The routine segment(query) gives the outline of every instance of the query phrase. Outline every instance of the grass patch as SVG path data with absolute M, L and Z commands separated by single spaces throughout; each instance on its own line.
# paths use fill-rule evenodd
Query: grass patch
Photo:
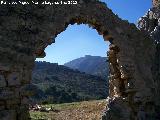
M 32 111 L 31 113 L 30 111 L 31 120 L 47 120 L 50 119 L 46 116 L 48 116 L 47 113 L 45 113 L 37 111 L 36 112 Z
M 95 100 L 91 101 L 76 102 L 70 103 L 56 104 L 52 104 L 42 105 L 47 108 L 51 108 L 52 105 L 53 110 L 55 110 L 56 111 L 44 112 L 34 111 L 30 111 L 31 120 L 81 120 L 99 120 L 101 119 L 101 115 L 102 111 L 105 107 L 106 105 L 106 101 L 104 100 Z

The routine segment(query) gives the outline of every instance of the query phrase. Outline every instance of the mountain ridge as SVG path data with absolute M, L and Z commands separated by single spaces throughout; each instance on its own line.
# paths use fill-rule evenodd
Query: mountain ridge
M 73 69 L 77 70 L 76 69 L 82 72 L 86 72 L 85 73 L 94 75 L 99 76 L 103 78 L 108 80 L 109 71 L 108 66 L 108 62 L 106 61 L 107 59 L 106 57 L 96 56 L 86 55 L 83 57 L 81 57 L 68 62 L 63 65 L 66 66 L 72 69 Z

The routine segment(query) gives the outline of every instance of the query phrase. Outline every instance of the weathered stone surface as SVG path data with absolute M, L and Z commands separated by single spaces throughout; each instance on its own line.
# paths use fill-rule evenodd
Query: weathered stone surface
M 30 102 L 28 98 L 27 97 L 23 97 L 21 101 L 21 104 L 24 105 L 28 105 Z
M 160 25 L 158 26 L 156 26 L 154 30 L 153 32 L 152 30 L 151 36 L 155 41 L 157 44 L 160 43 L 160 33 L 159 35 L 160 31 Z
M 22 78 L 21 79 L 21 74 L 18 73 L 18 72 L 14 72 L 12 73 L 7 76 L 8 86 L 15 86 L 20 85 L 20 81 Z
M 5 110 L 5 101 L 0 101 L 0 111 L 3 110 Z
M 147 120 L 152 120 L 150 119 L 156 120 L 160 119 L 159 115 L 160 111 L 158 110 L 160 105 L 160 84 L 160 63 L 160 46 L 160 20 L 159 22 L 160 16 L 160 1 L 158 0 L 153 0 L 153 8 L 150 9 L 146 14 L 146 15 L 139 20 L 139 25 L 144 27 L 140 27 L 141 32 L 142 31 L 146 31 L 151 37 L 155 44 L 156 48 L 155 52 L 155 56 L 152 63 L 153 63 L 151 67 L 152 69 L 150 73 L 152 73 L 153 79 L 153 80 L 154 81 L 146 83 L 148 84 L 148 88 L 152 88 L 149 90 L 150 89 L 146 90 L 149 92 L 139 92 L 135 94 L 134 98 L 134 102 L 139 105 L 136 108 L 138 112 L 138 116 Z M 145 73 L 148 74 L 148 72 Z M 145 16 L 145 19 L 143 19 L 144 18 Z
M 7 86 L 6 85 L 6 81 L 3 75 L 0 75 L 0 88 L 3 87 Z
M 0 56 L 2 56 L 0 60 L 0 71 L 5 71 L 6 75 L 7 85 L 8 88 L 0 90 L 0 100 L 16 100 L 19 94 L 23 98 L 33 94 L 33 91 L 28 89 L 30 85 L 21 85 L 28 83 L 31 73 L 25 71 L 30 70 L 34 67 L 34 60 L 38 57 L 44 57 L 45 53 L 44 51 L 47 46 L 51 44 L 51 37 L 54 39 L 60 33 L 66 29 L 68 25 L 76 23 L 80 24 L 84 23 L 89 25 L 96 29 L 99 34 L 103 35 L 104 39 L 109 41 L 111 45 L 109 56 L 111 67 L 111 79 L 112 77 L 110 88 L 110 96 L 109 109 L 106 113 L 106 116 L 102 119 L 117 120 L 126 120 L 139 119 L 138 117 L 145 118 L 143 112 L 154 118 L 154 110 L 148 110 L 149 106 L 154 109 L 154 105 L 150 105 L 149 103 L 156 103 L 157 106 L 160 105 L 158 101 L 159 97 L 152 97 L 160 94 L 159 89 L 160 84 L 159 75 L 159 67 L 157 68 L 155 64 L 153 66 L 153 61 L 158 61 L 155 58 L 155 53 L 159 57 L 158 48 L 154 41 L 150 39 L 149 35 L 159 23 L 159 10 L 157 6 L 159 2 L 154 1 L 154 7 L 139 22 L 139 26 L 140 30 L 137 29 L 135 25 L 122 20 L 115 15 L 113 13 L 105 4 L 95 0 L 78 0 L 78 5 L 62 5 L 56 6 L 39 4 L 39 6 L 32 4 L 23 6 L 19 4 L 14 6 L 8 5 L 1 5 L 0 10 L 0 29 L 1 33 L 0 38 Z M 19 106 L 24 108 L 22 109 L 14 107 L 14 108 L 18 113 L 17 119 L 15 116 L 10 110 L 6 111 L 1 111 L 2 120 L 28 120 L 28 111 L 27 107 Z M 121 66 L 126 68 L 133 76 L 126 77 L 124 69 L 120 69 Z M 142 100 L 139 105 L 134 98 L 137 93 Z M 17 93 L 16 97 L 15 96 L 16 89 L 18 93 Z M 156 32 L 153 36 L 157 36 Z M 117 47 L 111 47 L 116 45 Z M 148 114 L 152 112 L 152 115 Z M 18 87 L 22 86 L 21 89 Z
M 15 98 L 14 92 L 10 90 L 8 88 L 6 89 L 0 89 L 0 100 L 4 100 L 11 99 Z
M 103 117 L 102 115 L 102 120 L 130 120 L 134 119 L 130 117 L 132 117 L 131 113 L 132 115 L 132 110 L 125 100 L 120 99 L 116 99 L 116 100 L 110 102 L 108 106 L 110 108 L 104 112 L 106 112 L 106 113 Z
M 24 84 L 29 84 L 32 78 L 31 79 L 32 70 L 24 70 L 22 74 L 22 78 L 21 83 Z
M 20 103 L 20 99 L 13 99 L 15 100 L 11 99 L 13 100 L 6 100 L 6 105 L 8 106 L 5 106 L 9 109 L 14 109 L 18 108 Z
M 12 110 L 3 110 L 5 111 L 0 111 L 0 116 L 1 120 L 16 120 L 16 111 Z
M 155 7 L 159 6 L 160 2 L 160 0 L 152 0 L 153 4 L 154 8 Z
M 21 105 L 17 111 L 18 115 L 18 120 L 30 120 L 29 113 L 29 106 L 27 105 L 22 105 L 22 107 Z M 16 120 L 17 120 L 17 119 L 16 118 Z
M 0 70 L 7 71 L 9 71 L 11 67 L 9 64 L 4 64 L 0 63 Z

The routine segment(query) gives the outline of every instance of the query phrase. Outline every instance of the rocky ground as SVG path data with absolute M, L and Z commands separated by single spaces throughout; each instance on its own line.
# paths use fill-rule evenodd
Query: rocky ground
M 50 108 L 52 105 L 53 110 L 49 112 L 31 111 L 30 110 L 31 120 L 100 120 L 102 115 L 102 111 L 103 111 L 106 105 L 106 101 L 104 100 L 97 100 L 95 101 L 90 101 L 78 102 L 70 103 L 60 104 L 56 104 L 44 105 L 46 108 Z

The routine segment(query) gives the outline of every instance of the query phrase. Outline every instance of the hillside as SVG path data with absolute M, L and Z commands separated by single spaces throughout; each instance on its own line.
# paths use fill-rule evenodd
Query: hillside
M 44 107 L 48 108 L 52 107 L 53 109 L 53 111 L 47 112 L 34 111 L 30 111 L 31 119 L 32 120 L 101 120 L 102 112 L 105 109 L 106 105 L 106 101 L 104 100 L 97 100 L 95 101 L 90 101 L 76 102 L 72 103 L 58 104 L 54 104 L 44 105 Z
M 86 100 L 95 99 L 103 99 L 107 97 L 108 93 L 108 84 L 106 80 L 101 78 L 101 77 L 96 76 L 87 74 L 86 73 L 71 69 L 65 66 L 56 64 L 55 63 L 41 62 L 37 62 L 36 61 L 35 66 L 33 73 L 32 82 L 32 87 L 38 91 L 32 98 L 36 101 L 46 101 L 50 103 L 58 103 L 69 102 Z
M 104 79 L 108 79 L 109 70 L 108 67 L 108 62 L 106 62 L 107 57 L 106 59 L 106 57 L 94 56 L 87 55 L 84 57 L 82 57 L 71 61 L 64 64 L 64 66 L 66 66 L 70 68 L 80 70 L 78 71 L 84 72 L 88 74 L 90 74 L 103 77 Z

